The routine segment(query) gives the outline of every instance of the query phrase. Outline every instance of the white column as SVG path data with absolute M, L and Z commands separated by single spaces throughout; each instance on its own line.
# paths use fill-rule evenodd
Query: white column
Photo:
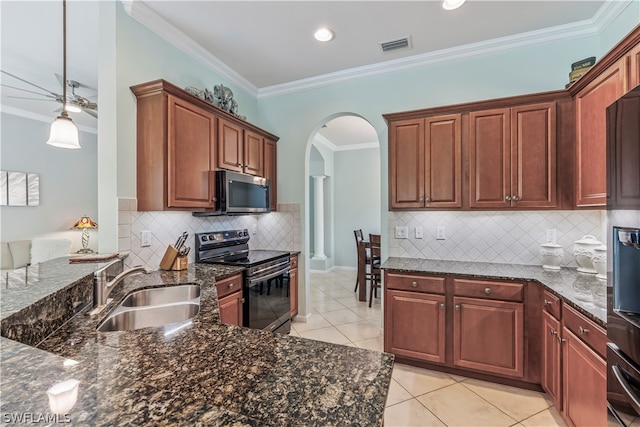
M 311 259 L 320 260 L 324 260 L 327 258 L 324 252 L 324 187 L 323 182 L 326 177 L 324 174 L 319 176 L 313 176 L 314 182 L 314 255 Z

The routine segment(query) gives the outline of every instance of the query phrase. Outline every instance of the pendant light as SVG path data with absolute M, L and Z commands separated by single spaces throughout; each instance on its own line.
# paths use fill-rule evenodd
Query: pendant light
M 67 82 L 66 73 L 66 0 L 63 0 L 63 104 L 61 113 L 51 125 L 49 138 L 46 143 L 50 145 L 62 148 L 75 149 L 81 148 L 79 143 L 78 130 L 72 120 L 68 115 L 66 107 L 67 100 L 66 91 Z

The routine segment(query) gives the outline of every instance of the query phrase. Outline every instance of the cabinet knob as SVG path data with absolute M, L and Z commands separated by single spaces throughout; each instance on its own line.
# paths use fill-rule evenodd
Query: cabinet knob
M 230 289 L 234 287 L 234 283 L 230 283 L 228 286 L 229 290 Z
M 550 302 L 545 299 L 544 298 L 543 305 L 545 306 L 547 306 L 551 305 L 551 302 Z
M 506 201 L 511 201 L 512 199 L 513 198 L 509 195 L 508 194 L 505 198 Z
M 441 303 L 440 306 L 441 309 L 445 309 L 445 304 L 443 303 Z
M 213 197 L 212 200 L 214 202 L 218 201 L 217 200 L 217 197 Z
M 566 339 L 562 338 L 558 335 L 556 334 L 558 342 L 561 343 L 566 342 Z
M 425 200 L 425 198 L 424 197 L 420 197 L 419 202 L 424 202 Z
M 512 200 L 516 202 L 520 200 L 519 196 L 515 195 L 513 197 L 512 195 Z
M 580 326 L 578 329 L 578 333 L 581 335 L 588 334 L 589 332 L 589 330 Z
M 429 203 L 431 202 L 431 198 L 429 197 L 428 196 L 425 200 L 425 203 Z
M 557 332 L 550 328 L 549 331 L 549 335 L 553 336 L 558 334 L 557 333 Z
M 411 284 L 412 287 L 416 288 L 418 285 L 419 284 L 415 281 L 414 280 Z
M 456 311 L 460 311 L 461 307 L 460 308 L 460 304 L 456 304 L 455 307 Z
M 491 288 L 488 287 L 484 289 L 484 292 L 486 295 L 490 295 L 492 292 Z

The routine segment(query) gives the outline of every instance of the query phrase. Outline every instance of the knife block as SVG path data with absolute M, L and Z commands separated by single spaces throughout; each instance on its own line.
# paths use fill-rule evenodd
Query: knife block
M 178 251 L 173 245 L 169 245 L 163 256 L 162 260 L 160 262 L 160 268 L 163 270 L 171 270 L 175 262 L 178 257 Z
M 179 256 L 177 257 L 176 257 L 170 269 L 176 271 L 183 270 L 187 269 L 188 263 L 188 257 L 186 256 Z

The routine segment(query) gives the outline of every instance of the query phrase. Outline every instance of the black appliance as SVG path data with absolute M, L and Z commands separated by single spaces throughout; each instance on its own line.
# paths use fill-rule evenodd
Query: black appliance
M 249 250 L 248 242 L 250 237 L 247 229 L 199 233 L 195 234 L 196 262 L 232 265 L 245 267 L 243 293 L 243 326 L 256 329 L 263 329 L 280 333 L 290 333 L 290 304 L 289 285 L 290 253 L 285 251 L 267 250 Z
M 216 186 L 216 206 L 215 211 L 193 212 L 193 216 L 236 215 L 270 213 L 270 181 L 265 178 L 224 170 L 218 170 L 215 172 Z

